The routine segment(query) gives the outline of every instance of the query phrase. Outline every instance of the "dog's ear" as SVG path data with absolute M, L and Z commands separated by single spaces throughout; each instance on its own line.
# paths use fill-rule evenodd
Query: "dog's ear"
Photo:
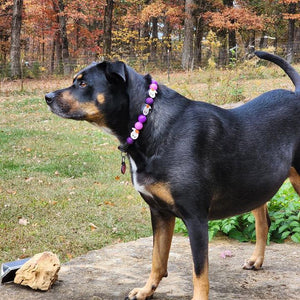
M 104 62 L 101 64 L 104 70 L 105 75 L 108 81 L 112 83 L 117 83 L 121 81 L 121 82 L 125 83 L 126 81 L 126 64 L 120 61 L 115 61 L 117 62 Z

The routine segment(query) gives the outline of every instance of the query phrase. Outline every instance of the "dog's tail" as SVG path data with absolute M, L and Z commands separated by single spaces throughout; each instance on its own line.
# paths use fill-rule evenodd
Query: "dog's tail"
M 276 55 L 271 54 L 263 51 L 255 51 L 255 55 L 262 59 L 264 59 L 272 62 L 276 64 L 281 67 L 290 78 L 295 86 L 295 93 L 298 95 L 300 95 L 300 76 L 298 73 L 287 61 L 280 57 Z

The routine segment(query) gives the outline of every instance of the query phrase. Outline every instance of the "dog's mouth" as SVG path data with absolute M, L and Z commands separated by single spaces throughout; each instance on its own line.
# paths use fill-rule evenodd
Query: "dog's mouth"
M 55 114 L 63 118 L 68 119 L 81 120 L 85 120 L 86 118 L 86 114 L 82 111 L 73 107 L 74 106 L 72 102 L 66 102 L 62 101 L 61 97 L 56 97 L 58 96 L 54 94 L 56 93 L 49 93 L 45 95 L 45 99 L 50 111 Z
M 81 121 L 87 121 L 102 127 L 106 125 L 105 119 L 103 113 L 100 109 L 96 101 L 81 102 L 74 98 L 72 96 L 69 92 L 63 91 L 65 92 L 54 93 L 50 93 L 45 95 L 45 99 L 50 110 L 50 111 L 59 116 L 66 119 L 71 119 Z
M 85 120 L 85 114 L 77 112 L 78 113 L 73 113 L 71 114 L 64 112 L 55 105 L 52 106 L 48 105 L 50 111 L 55 114 L 59 116 L 60 117 L 67 119 L 80 120 Z

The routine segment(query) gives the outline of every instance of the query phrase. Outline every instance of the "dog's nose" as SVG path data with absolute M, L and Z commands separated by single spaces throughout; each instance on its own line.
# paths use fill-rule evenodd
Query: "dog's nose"
M 55 93 L 51 92 L 49 94 L 48 92 L 45 96 L 45 99 L 48 105 L 52 103 L 53 102 L 55 97 Z

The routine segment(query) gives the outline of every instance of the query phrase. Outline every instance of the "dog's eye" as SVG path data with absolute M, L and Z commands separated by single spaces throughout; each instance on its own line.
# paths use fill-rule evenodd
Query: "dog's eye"
M 79 84 L 79 85 L 81 88 L 85 88 L 87 85 L 87 83 L 83 81 L 82 80 Z

